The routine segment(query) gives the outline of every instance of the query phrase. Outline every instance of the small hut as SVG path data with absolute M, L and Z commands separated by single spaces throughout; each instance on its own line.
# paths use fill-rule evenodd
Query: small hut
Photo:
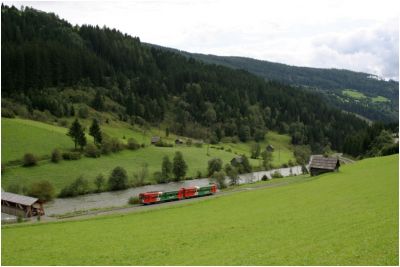
M 1 211 L 4 213 L 17 216 L 26 217 L 30 217 L 38 215 L 44 215 L 43 203 L 37 198 L 30 197 L 16 194 L 8 192 L 1 192 Z
M 267 144 L 266 150 L 269 152 L 273 152 L 274 151 L 274 147 L 270 144 L 268 146 Z
M 230 161 L 232 166 L 236 166 L 242 163 L 243 161 L 243 160 L 242 156 L 238 156 L 236 157 L 235 157 Z
M 160 142 L 161 138 L 158 136 L 155 136 L 151 137 L 151 144 L 156 144 L 156 143 Z
M 185 142 L 181 139 L 176 139 L 175 142 L 176 145 L 180 145 L 184 143 Z
M 338 171 L 340 166 L 340 162 L 338 158 L 334 157 L 326 157 L 318 155 L 313 155 L 311 161 L 310 166 L 310 170 L 311 176 L 313 176 L 328 172 L 336 172 Z

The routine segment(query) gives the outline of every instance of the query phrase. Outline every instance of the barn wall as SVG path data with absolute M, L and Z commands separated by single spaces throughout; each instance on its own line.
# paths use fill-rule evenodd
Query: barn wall
M 15 207 L 11 207 L 2 205 L 1 210 L 4 213 L 14 215 L 18 217 L 18 216 L 25 217 L 26 217 L 25 211 Z

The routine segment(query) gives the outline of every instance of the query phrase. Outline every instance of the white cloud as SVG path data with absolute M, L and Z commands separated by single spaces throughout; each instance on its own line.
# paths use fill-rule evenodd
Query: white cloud
M 142 0 L 136 1 L 101 2 L 17 2 L 16 6 L 25 5 L 32 6 L 45 11 L 51 11 L 74 24 L 97 24 L 119 29 L 123 32 L 139 37 L 143 41 L 193 52 L 226 55 L 244 56 L 302 66 L 334 68 L 344 68 L 371 73 L 398 80 L 399 70 L 398 63 L 399 29 L 397 0 L 363 1 L 337 0 L 312 0 L 294 1 L 288 0 L 272 1 L 250 0 L 245 1 L 223 0 L 189 1 L 177 0 L 151 1 Z

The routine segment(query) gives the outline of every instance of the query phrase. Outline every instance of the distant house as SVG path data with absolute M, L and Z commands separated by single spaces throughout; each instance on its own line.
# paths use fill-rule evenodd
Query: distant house
M 179 145 L 184 143 L 183 140 L 179 139 L 176 139 L 175 142 L 175 144 Z
M 272 152 L 274 151 L 274 147 L 273 146 L 269 144 L 266 148 L 267 151 Z
M 315 155 L 311 157 L 310 170 L 311 176 L 313 176 L 328 172 L 336 172 L 338 171 L 340 166 L 340 162 L 338 158 L 334 157 L 325 157 L 321 155 Z
M 8 192 L 1 192 L 1 209 L 2 213 L 18 216 L 25 217 L 30 217 L 38 215 L 45 215 L 43 205 L 38 198 L 28 197 L 29 196 L 20 195 Z
M 230 161 L 232 166 L 236 166 L 242 163 L 243 161 L 243 160 L 242 156 L 238 156 L 236 157 L 235 157 Z
M 158 136 L 155 136 L 151 137 L 151 144 L 156 144 L 156 143 L 160 142 L 161 138 Z

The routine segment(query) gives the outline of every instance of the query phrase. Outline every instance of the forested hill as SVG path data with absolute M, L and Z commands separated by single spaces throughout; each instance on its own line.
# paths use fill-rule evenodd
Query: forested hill
M 80 26 L 73 26 L 55 15 L 28 8 L 22 10 L 2 5 L 2 101 L 2 116 L 22 115 L 14 107 L 20 105 L 25 106 L 30 113 L 45 111 L 56 117 L 74 116 L 73 105 L 86 105 L 98 111 L 116 114 L 120 119 L 143 125 L 149 124 L 166 126 L 175 133 L 217 142 L 225 137 L 238 138 L 243 141 L 251 139 L 259 140 L 263 138 L 266 130 L 271 129 L 290 134 L 294 145 L 310 144 L 315 152 L 320 152 L 327 147 L 341 151 L 346 150 L 344 144 L 368 128 L 367 124 L 353 115 L 349 115 L 329 106 L 316 95 L 274 82 L 269 82 L 248 72 L 215 65 L 210 65 L 188 58 L 177 53 L 143 45 L 138 38 L 125 35 L 117 30 L 86 25 Z
M 327 69 L 304 67 L 300 67 L 249 58 L 242 57 L 209 55 L 182 51 L 158 46 L 150 44 L 153 46 L 163 49 L 168 49 L 192 58 L 211 64 L 221 65 L 236 69 L 242 69 L 268 80 L 273 80 L 296 86 L 300 86 L 306 89 L 319 92 L 331 103 L 341 109 L 361 115 L 371 120 L 393 121 L 397 121 L 398 117 L 398 111 L 399 83 L 393 80 L 387 81 L 379 79 L 373 75 L 365 73 L 338 69 Z M 347 90 L 354 91 L 360 93 L 362 97 L 351 97 L 351 95 L 346 94 Z

